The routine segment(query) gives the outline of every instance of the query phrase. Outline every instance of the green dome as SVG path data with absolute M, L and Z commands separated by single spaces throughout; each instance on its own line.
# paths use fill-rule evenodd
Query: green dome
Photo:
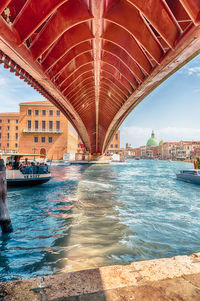
M 162 145 L 164 142 L 162 139 L 159 143 L 159 145 Z
M 150 137 L 147 142 L 147 146 L 158 146 L 159 145 L 157 140 L 155 138 L 154 132 L 152 131 L 151 139 Z

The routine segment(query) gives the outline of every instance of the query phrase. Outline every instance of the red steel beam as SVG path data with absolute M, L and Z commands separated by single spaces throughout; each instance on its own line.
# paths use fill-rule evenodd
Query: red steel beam
M 7 8 L 9 4 L 12 0 L 1 0 L 0 5 L 0 13 L 1 15 L 3 11 Z
M 188 14 L 191 18 L 195 25 L 199 25 L 200 23 L 200 1 L 198 0 L 192 0 L 194 1 L 188 0 L 179 0 L 187 12 Z
M 74 47 L 70 50 L 59 60 L 57 62 L 52 68 L 48 70 L 48 74 L 50 77 L 51 78 L 55 77 L 60 73 L 61 73 L 67 64 L 68 64 L 74 59 L 78 56 L 84 53 L 91 52 L 92 52 L 92 48 L 89 42 L 84 42 Z
M 34 58 L 36 59 L 42 55 L 52 44 L 68 30 L 73 27 L 92 18 L 92 16 L 87 9 L 80 0 L 69 0 L 56 10 L 56 12 L 47 23 L 44 28 L 31 45 L 31 52 Z M 72 4 L 73 1 L 73 6 Z
M 131 34 L 127 32 L 127 31 L 120 27 L 115 24 L 111 24 L 106 31 L 102 36 L 102 38 L 117 45 L 119 47 L 120 47 L 130 55 L 130 57 L 146 72 L 144 73 L 150 74 L 152 69 L 152 66 L 149 60 L 136 41 Z
M 135 7 L 125 0 L 121 0 L 121 1 L 112 6 L 109 11 L 104 14 L 104 18 L 120 26 L 126 30 L 137 40 L 139 44 L 143 46 L 146 50 L 154 59 L 158 63 L 159 63 L 164 53 L 162 48 L 148 26 L 144 21 L 141 16 L 139 12 Z

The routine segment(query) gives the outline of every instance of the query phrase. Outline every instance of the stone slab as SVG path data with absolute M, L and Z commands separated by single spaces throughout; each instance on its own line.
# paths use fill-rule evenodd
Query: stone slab
M 0 301 L 97 301 L 127 301 L 131 300 L 142 301 L 200 301 L 200 253 L 187 256 L 178 256 L 171 258 L 158 259 L 138 262 L 134 262 L 126 266 L 110 266 L 93 269 L 67 273 L 20 281 L 16 281 L 0 283 Z
M 0 301 L 41 301 L 41 295 L 37 293 L 35 293 L 34 288 L 36 288 L 40 286 L 42 279 L 43 278 L 37 277 L 39 278 L 23 280 L 7 282 L 1 282 L 0 285 Z

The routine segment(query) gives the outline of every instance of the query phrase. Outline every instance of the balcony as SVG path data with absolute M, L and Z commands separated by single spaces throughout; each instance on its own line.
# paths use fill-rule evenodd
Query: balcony
M 64 132 L 60 129 L 44 129 L 40 128 L 36 129 L 32 128 L 25 128 L 27 129 L 23 129 L 23 133 L 47 133 L 56 134 L 60 134 Z

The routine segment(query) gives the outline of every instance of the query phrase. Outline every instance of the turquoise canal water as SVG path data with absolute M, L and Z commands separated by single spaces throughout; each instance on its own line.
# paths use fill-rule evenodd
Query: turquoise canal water
M 45 275 L 106 265 L 127 264 L 134 261 L 173 256 L 180 254 L 187 254 L 200 251 L 200 186 L 190 184 L 176 180 L 175 174 L 179 169 L 193 167 L 188 163 L 159 161 L 132 160 L 126 165 L 73 165 L 66 167 L 56 167 L 52 170 L 53 178 L 50 182 L 33 188 L 9 189 L 8 194 L 8 203 L 14 229 L 13 233 L 6 235 L 0 234 L 0 280 L 4 281 Z

